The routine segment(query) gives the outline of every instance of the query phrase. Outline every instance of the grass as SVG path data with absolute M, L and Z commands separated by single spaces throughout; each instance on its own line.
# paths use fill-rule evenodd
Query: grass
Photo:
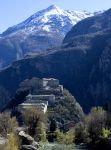
M 75 145 L 69 145 L 55 144 L 45 144 L 44 146 L 39 149 L 40 150 L 75 150 L 77 149 L 73 146 Z

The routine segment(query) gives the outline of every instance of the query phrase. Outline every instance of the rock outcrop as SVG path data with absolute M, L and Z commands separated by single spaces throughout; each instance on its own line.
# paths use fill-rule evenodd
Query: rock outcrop
M 21 150 L 36 150 L 41 146 L 33 139 L 35 138 L 33 138 L 29 135 L 24 132 L 25 131 L 21 131 L 20 130 L 19 135 L 21 142 Z

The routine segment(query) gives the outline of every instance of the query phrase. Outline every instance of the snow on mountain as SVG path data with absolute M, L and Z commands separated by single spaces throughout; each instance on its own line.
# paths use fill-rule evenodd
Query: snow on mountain
M 65 36 L 71 29 L 76 23 L 85 18 L 93 16 L 95 14 L 85 11 L 74 11 L 64 10 L 54 5 L 51 6 L 34 14 L 24 21 L 16 25 L 9 28 L 4 32 L 0 35 L 0 68 L 4 68 L 5 67 L 14 61 L 22 58 L 27 55 L 34 55 L 40 52 L 60 46 Z
M 64 10 L 55 5 L 53 5 L 45 9 L 40 11 L 31 16 L 27 19 L 21 23 L 12 27 L 11 27 L 3 33 L 3 35 L 7 35 L 11 33 L 17 32 L 21 30 L 23 33 L 23 29 L 24 30 L 26 34 L 26 30 L 30 35 L 30 33 L 35 31 L 36 30 L 43 30 L 47 32 L 52 32 L 54 31 L 59 32 L 65 36 L 66 34 L 71 28 L 74 25 L 79 21 L 85 18 L 93 16 L 95 14 L 85 11 L 74 11 Z

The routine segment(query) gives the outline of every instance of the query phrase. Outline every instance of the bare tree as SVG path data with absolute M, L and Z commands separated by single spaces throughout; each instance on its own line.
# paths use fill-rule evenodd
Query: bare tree
M 9 134 L 13 132 L 14 132 L 15 128 L 19 125 L 18 124 L 15 117 L 10 118 L 12 117 L 10 117 L 10 113 L 6 112 L 4 113 L 0 113 L 0 133 L 1 135 L 6 137 L 8 133 Z
M 28 127 L 28 131 L 31 136 L 41 135 L 40 134 L 42 133 L 40 132 L 44 130 L 42 128 L 44 127 L 42 126 L 44 122 L 45 126 L 46 124 L 46 115 L 41 111 L 36 108 L 29 108 L 31 109 L 28 108 L 23 111 L 24 124 Z
M 100 134 L 102 130 L 102 129 L 106 127 L 106 111 L 105 111 L 100 107 L 95 107 L 91 110 L 90 114 L 86 117 L 86 123 L 87 127 L 90 137 L 92 140 L 93 141 L 97 140 L 98 137 L 99 139 Z

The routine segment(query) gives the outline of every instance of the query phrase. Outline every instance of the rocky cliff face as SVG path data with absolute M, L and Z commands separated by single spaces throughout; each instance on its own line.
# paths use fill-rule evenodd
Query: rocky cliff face
M 5 87 L 7 91 L 13 95 L 14 92 L 17 88 L 19 83 L 26 78 L 30 78 L 34 76 L 42 78 L 43 77 L 51 77 L 58 78 L 63 85 L 72 93 L 82 106 L 87 113 L 92 106 L 99 105 L 104 105 L 111 102 L 111 96 L 110 92 L 111 88 L 111 50 L 111 29 L 110 22 L 111 21 L 107 22 L 108 26 L 104 27 L 103 29 L 97 30 L 94 32 L 89 32 L 89 29 L 87 28 L 88 32 L 83 33 L 80 28 L 79 23 L 73 28 L 72 32 L 76 28 L 80 33 L 76 35 L 71 32 L 67 35 L 61 48 L 51 50 L 33 57 L 29 58 L 28 57 L 12 64 L 13 65 L 0 73 L 0 84 Z M 104 13 L 98 16 L 98 20 L 100 19 L 100 23 L 103 24 L 103 19 L 101 23 L 101 16 L 102 16 L 110 19 L 110 9 Z M 86 27 L 89 18 L 81 22 Z M 95 22 L 96 22 L 97 17 L 92 17 L 93 22 Z M 93 27 L 95 23 L 92 23 Z

